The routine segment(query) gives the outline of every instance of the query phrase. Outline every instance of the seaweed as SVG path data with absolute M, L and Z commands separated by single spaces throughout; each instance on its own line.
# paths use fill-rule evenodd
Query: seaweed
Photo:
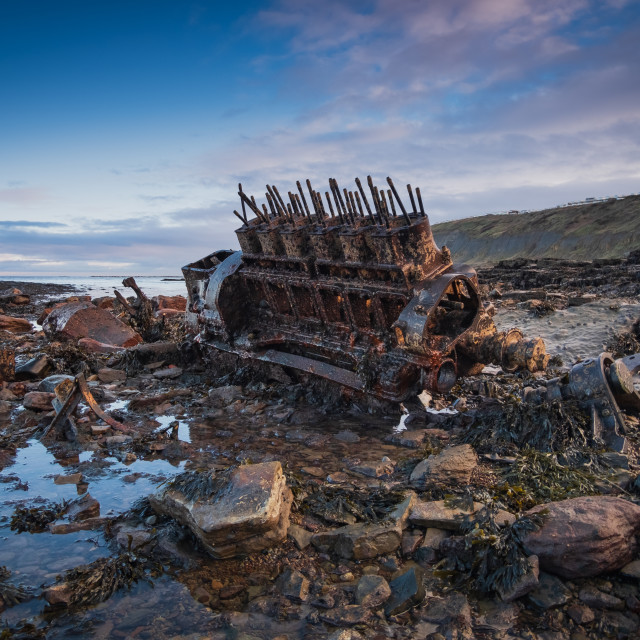
M 513 465 L 504 475 L 505 481 L 515 487 L 514 492 L 519 493 L 523 502 L 522 506 L 528 508 L 536 504 L 557 501 L 579 496 L 600 494 L 597 485 L 598 478 L 593 471 L 560 464 L 558 453 L 538 451 L 530 447 L 525 447 L 519 452 Z M 592 468 L 596 469 L 593 463 Z
M 504 593 L 509 591 L 527 574 L 532 571 L 527 554 L 523 547 L 523 540 L 527 534 L 539 528 L 544 523 L 545 511 L 538 514 L 520 517 L 512 525 L 500 526 L 497 521 L 500 506 L 495 502 L 488 502 L 474 520 L 468 521 L 463 527 L 462 549 L 445 557 L 435 568 L 434 576 L 448 581 L 449 588 L 456 589 L 464 587 L 486 594 L 492 592 Z
M 640 352 L 640 320 L 637 320 L 629 330 L 614 334 L 610 341 L 606 344 L 606 351 L 610 352 L 614 358 L 620 358 Z
M 44 532 L 50 523 L 60 518 L 64 513 L 68 505 L 68 501 L 63 501 L 59 503 L 47 502 L 43 504 L 31 507 L 27 507 L 17 506 L 11 517 L 10 525 L 10 529 L 19 533 L 25 532 L 36 533 Z
M 9 607 L 14 606 L 32 597 L 32 594 L 30 590 L 23 587 L 10 584 L 9 579 L 12 572 L 4 566 L 0 566 L 0 599 L 5 607 Z
M 213 500 L 221 496 L 228 486 L 231 476 L 236 469 L 238 465 L 233 465 L 219 472 L 211 470 L 197 470 L 187 471 L 177 475 L 168 481 L 166 483 L 165 491 L 176 491 L 184 495 L 187 500 L 193 502 L 199 499 L 206 498 Z
M 136 555 L 131 552 L 125 552 L 114 558 L 101 558 L 89 564 L 79 566 L 65 572 L 62 582 L 69 590 L 70 594 L 69 604 L 73 607 L 82 607 L 96 604 L 105 601 L 117 591 L 124 588 L 129 589 L 140 581 L 144 581 L 153 584 L 147 574 L 148 570 L 159 572 L 160 566 Z
M 587 446 L 591 420 L 590 415 L 573 399 L 557 400 L 535 404 L 523 402 L 519 397 L 510 396 L 502 400 L 499 406 L 478 416 L 468 429 L 463 440 L 487 451 L 496 449 L 496 445 L 528 446 L 545 451 L 555 451 L 571 447 L 575 448 Z
M 317 490 L 304 498 L 300 507 L 302 512 L 311 513 L 330 523 L 349 524 L 356 522 L 378 523 L 388 520 L 391 512 L 405 497 L 405 491 L 387 491 L 382 489 L 364 490 L 348 490 L 338 487 L 323 487 L 320 491 Z

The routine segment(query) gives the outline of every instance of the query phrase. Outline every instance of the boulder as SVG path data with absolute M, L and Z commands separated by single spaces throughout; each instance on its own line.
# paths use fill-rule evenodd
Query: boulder
M 182 524 L 188 526 L 201 542 L 206 550 L 215 558 L 225 558 L 257 552 L 280 543 L 286 538 L 292 501 L 292 497 L 279 462 L 267 462 L 253 465 L 242 465 L 232 472 L 224 489 L 210 496 L 190 500 L 181 492 L 170 487 L 149 497 L 151 505 L 156 512 L 170 516 Z
M 403 530 L 406 526 L 408 516 L 416 495 L 412 493 L 401 503 L 394 510 L 390 515 L 389 522 L 378 524 L 355 523 L 324 532 L 316 533 L 310 541 L 315 548 L 324 553 L 329 553 L 344 559 L 353 559 L 357 560 L 368 559 L 395 552 L 401 545 Z
M 427 484 L 434 484 L 450 486 L 468 485 L 472 474 L 478 463 L 477 455 L 471 446 L 466 444 L 446 448 L 438 454 L 429 456 L 415 467 L 410 477 L 411 484 L 421 488 Z
M 640 506 L 618 497 L 608 496 L 586 496 L 538 506 L 526 513 L 531 514 L 548 511 L 541 528 L 528 534 L 523 541 L 527 552 L 538 556 L 541 569 L 567 578 L 588 577 L 622 568 L 632 560 L 637 547 L 636 535 L 640 532 Z
M 142 337 L 130 327 L 122 322 L 107 310 L 98 308 L 90 302 L 75 302 L 65 304 L 53 309 L 43 322 L 43 329 L 50 338 L 73 340 L 78 340 L 82 338 L 90 338 L 98 342 L 123 347 L 130 347 L 142 342 Z
M 12 316 L 0 315 L 0 330 L 5 330 L 11 333 L 19 334 L 31 332 L 33 328 L 32 324 L 27 319 Z

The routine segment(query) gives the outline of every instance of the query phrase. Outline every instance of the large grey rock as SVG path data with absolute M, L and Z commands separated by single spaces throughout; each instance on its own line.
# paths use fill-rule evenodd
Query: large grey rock
M 549 511 L 541 528 L 528 534 L 523 541 L 527 552 L 538 556 L 543 570 L 568 578 L 587 577 L 619 569 L 631 561 L 637 548 L 636 536 L 640 531 L 640 506 L 614 496 L 588 496 L 537 506 L 526 513 L 533 514 L 544 510 Z
M 478 463 L 477 456 L 471 445 L 465 444 L 446 448 L 438 454 L 429 456 L 415 467 L 410 477 L 411 484 L 418 487 L 428 484 L 434 484 L 450 486 L 468 485 L 472 474 Z
M 348 525 L 332 530 L 315 534 L 311 540 L 312 545 L 321 552 L 333 554 L 341 558 L 362 560 L 393 553 L 400 547 L 402 539 L 402 531 L 406 526 L 411 507 L 415 499 L 415 494 L 411 493 L 390 515 L 389 522 L 380 524 L 371 524 L 359 523 Z
M 169 488 L 149 497 L 151 505 L 158 513 L 169 515 L 181 523 L 189 527 L 200 540 L 207 551 L 217 558 L 225 558 L 253 553 L 278 544 L 286 538 L 292 501 L 292 497 L 279 462 L 267 462 L 253 465 L 243 465 L 234 470 L 225 489 L 212 496 L 189 501 L 181 492 Z
M 53 393 L 56 387 L 62 382 L 67 380 L 74 383 L 74 376 L 63 374 L 55 374 L 47 377 L 40 381 L 38 385 L 38 391 Z

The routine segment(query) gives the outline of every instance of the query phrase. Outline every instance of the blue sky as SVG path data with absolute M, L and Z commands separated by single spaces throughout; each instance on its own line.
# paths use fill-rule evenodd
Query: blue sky
M 346 2 L 294 0 L 244 2 L 4 0 L 0 12 L 0 274 L 175 274 L 182 265 L 219 248 L 234 248 L 238 181 L 261 201 L 267 181 L 289 190 L 297 179 L 309 178 L 318 187 L 334 176 L 345 186 L 357 176 L 383 180 L 388 175 L 420 187 L 432 222 L 509 209 L 535 209 L 577 199 L 640 192 L 640 0 L 379 0 Z

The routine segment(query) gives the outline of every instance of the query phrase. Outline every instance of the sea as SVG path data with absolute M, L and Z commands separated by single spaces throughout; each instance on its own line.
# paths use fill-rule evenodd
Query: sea
M 124 287 L 121 283 L 126 276 L 99 275 L 93 276 L 46 276 L 40 275 L 32 276 L 17 275 L 13 276 L 0 276 L 0 290 L 2 281 L 32 282 L 46 284 L 50 283 L 71 285 L 75 286 L 79 294 L 99 297 L 108 295 L 113 296 L 113 290 L 117 289 L 126 296 L 133 295 L 132 290 Z M 158 295 L 172 296 L 177 295 L 186 295 L 186 288 L 184 280 L 180 275 L 166 276 L 134 276 L 138 285 L 149 298 Z

